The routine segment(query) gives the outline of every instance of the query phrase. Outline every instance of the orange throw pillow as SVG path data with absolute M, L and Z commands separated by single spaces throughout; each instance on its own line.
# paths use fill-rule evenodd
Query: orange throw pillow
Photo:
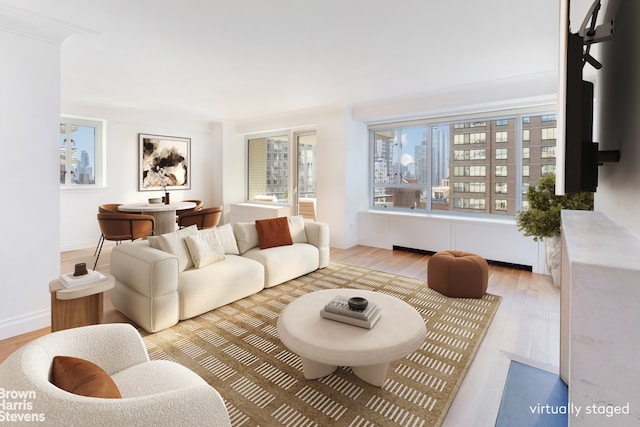
M 52 381 L 57 387 L 74 394 L 90 397 L 111 398 L 120 398 L 122 397 L 116 385 L 111 378 L 103 369 L 91 362 L 83 359 L 67 356 L 57 356 L 53 358 L 52 371 Z
M 287 217 L 278 217 L 278 218 L 262 220 L 256 220 L 255 223 L 258 235 L 260 249 L 266 249 L 272 247 L 288 245 L 292 245 L 293 243 L 289 227 L 289 223 Z

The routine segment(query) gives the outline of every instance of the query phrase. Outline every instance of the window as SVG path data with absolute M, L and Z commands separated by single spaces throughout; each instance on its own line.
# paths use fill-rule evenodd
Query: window
M 469 192 L 476 193 L 485 193 L 486 183 L 484 182 L 471 182 L 469 186 Z
M 474 160 L 482 160 L 486 159 L 486 150 L 484 149 L 476 149 L 472 150 L 469 150 L 469 159 Z
M 486 139 L 486 133 L 473 133 L 469 135 L 469 143 L 474 144 L 485 143 Z
M 543 176 L 551 174 L 554 174 L 556 169 L 556 165 L 554 164 L 543 164 L 545 165 L 541 165 L 541 175 Z
M 486 159 L 486 149 L 474 149 L 472 150 L 454 150 L 454 160 L 482 160 Z
M 508 173 L 507 170 L 507 166 L 505 165 L 496 165 L 495 168 L 495 176 L 506 177 Z
M 466 193 L 485 193 L 486 183 L 484 182 L 454 182 L 454 192 L 459 193 L 465 192 Z
M 287 134 L 248 139 L 248 200 L 267 200 L 288 203 L 289 173 L 289 138 Z
M 553 127 L 555 128 L 543 128 L 542 131 L 542 140 L 545 140 L 556 139 L 556 134 L 557 128 Z
M 60 127 L 59 147 L 60 153 L 60 185 L 66 188 L 104 185 L 103 178 L 103 169 L 102 158 L 104 122 L 99 120 L 82 119 L 78 118 L 62 117 Z
M 556 156 L 556 146 L 554 145 L 552 146 L 542 146 L 541 149 L 541 158 L 555 158 Z
M 426 187 L 429 169 L 427 165 L 427 127 L 418 125 L 379 130 L 372 133 L 373 147 L 374 177 L 374 205 L 382 207 L 395 207 L 416 209 L 416 207 L 425 208 L 428 196 Z M 436 188 L 433 196 L 443 201 L 447 196 Z M 448 195 L 448 185 L 446 191 Z
M 454 207 L 461 209 L 466 209 L 485 210 L 485 199 L 469 198 L 454 198 Z
M 376 209 L 391 209 L 413 213 L 426 212 L 449 213 L 453 215 L 474 214 L 513 216 L 526 204 L 526 193 L 520 190 L 537 181 L 545 173 L 551 173 L 555 164 L 555 140 L 542 140 L 544 128 L 546 137 L 555 136 L 555 122 L 549 119 L 554 114 L 525 114 L 502 112 L 499 118 L 477 114 L 471 120 L 457 117 L 415 120 L 411 122 L 370 124 L 371 170 L 371 206 Z

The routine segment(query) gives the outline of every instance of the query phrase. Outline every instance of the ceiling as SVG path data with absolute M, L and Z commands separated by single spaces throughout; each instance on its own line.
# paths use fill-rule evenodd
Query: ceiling
M 121 108 L 182 110 L 194 115 L 219 120 L 238 120 L 278 112 L 323 106 L 348 106 L 394 97 L 410 96 L 502 79 L 553 72 L 557 67 L 558 0 L 460 0 L 454 1 L 416 0 L 71 0 L 0 0 L 0 4 L 31 11 L 37 15 L 75 25 L 88 30 L 67 38 L 62 47 L 62 96 L 64 102 L 97 104 Z

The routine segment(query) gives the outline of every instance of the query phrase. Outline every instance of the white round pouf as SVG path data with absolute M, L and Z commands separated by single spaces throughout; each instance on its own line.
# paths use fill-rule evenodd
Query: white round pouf
M 320 378 L 331 373 L 339 366 L 350 366 L 355 375 L 372 385 L 383 386 L 389 362 L 402 358 L 416 350 L 423 344 L 426 334 L 425 322 L 419 313 L 407 303 L 397 298 L 377 292 L 354 289 L 345 289 L 341 288 L 308 293 L 291 302 L 284 309 L 277 320 L 277 328 L 280 339 L 286 347 L 300 356 L 303 366 L 305 378 L 310 379 Z M 325 304 L 338 295 L 349 297 L 359 296 L 377 304 L 381 310 L 381 317 L 371 330 L 323 318 L 319 314 Z

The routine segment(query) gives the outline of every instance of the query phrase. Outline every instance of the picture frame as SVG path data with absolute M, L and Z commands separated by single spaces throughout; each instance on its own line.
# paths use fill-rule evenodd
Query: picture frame
M 138 137 L 139 147 L 139 191 L 156 191 L 185 190 L 191 188 L 190 165 L 191 161 L 190 154 L 191 138 L 177 137 L 139 133 Z

